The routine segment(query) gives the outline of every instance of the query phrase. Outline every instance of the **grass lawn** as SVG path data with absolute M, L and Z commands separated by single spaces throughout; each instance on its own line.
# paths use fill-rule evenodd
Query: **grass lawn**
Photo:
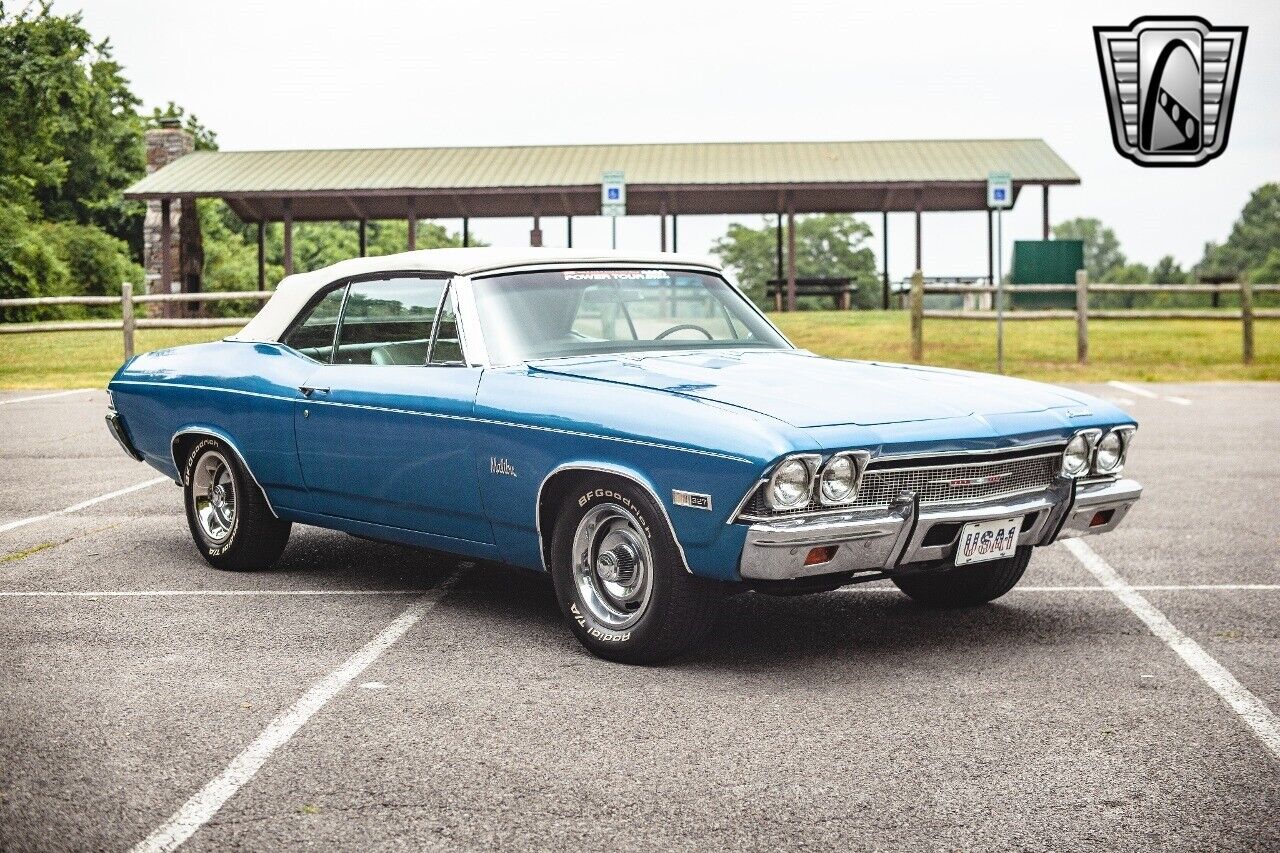
M 1054 382 L 1083 382 L 1119 379 L 1154 381 L 1280 380 L 1280 320 L 1260 320 L 1255 324 L 1256 363 L 1248 368 L 1240 364 L 1241 328 L 1237 320 L 1095 320 L 1090 322 L 1090 366 L 1076 366 L 1074 320 L 1058 321 L 1023 321 L 1006 323 L 1006 363 L 1010 374 Z M 0 335 L 0 389 L 25 389 L 103 387 L 122 360 L 120 331 L 89 331 Z M 907 313 L 813 311 L 770 315 L 795 344 L 828 357 L 909 361 L 909 322 Z M 925 363 L 986 371 L 994 371 L 994 322 L 925 319 Z M 235 331 L 230 329 L 150 329 L 137 331 L 137 352 L 217 339 Z

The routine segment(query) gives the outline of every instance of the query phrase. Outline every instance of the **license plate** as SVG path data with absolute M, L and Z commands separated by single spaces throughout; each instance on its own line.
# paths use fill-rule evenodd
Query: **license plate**
M 1018 537 L 1022 522 L 1022 517 L 968 523 L 962 528 L 957 547 L 955 562 L 956 566 L 1012 557 L 1016 550 Z

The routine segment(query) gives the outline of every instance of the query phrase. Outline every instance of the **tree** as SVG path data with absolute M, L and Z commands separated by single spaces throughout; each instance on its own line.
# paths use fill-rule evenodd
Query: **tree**
M 1150 273 L 1150 282 L 1158 284 L 1182 284 L 1188 282 L 1188 275 L 1180 266 L 1170 254 L 1162 257 L 1152 269 Z
M 144 151 L 140 121 L 135 110 L 137 103 L 106 40 L 95 42 L 83 26 L 80 14 L 54 15 L 46 1 L 10 15 L 0 5 L 0 165 L 0 196 L 38 218 L 99 225 L 120 238 L 128 226 L 128 211 L 120 192 L 144 172 Z
M 1280 247 L 1280 183 L 1267 183 L 1254 191 L 1234 224 L 1230 235 L 1224 244 L 1206 243 L 1204 257 L 1194 270 L 1201 279 L 1238 279 L 1247 275 L 1254 277 L 1252 271 L 1267 264 L 1270 253 Z
M 854 298 L 857 307 L 868 308 L 877 306 L 876 260 L 873 251 L 865 245 L 872 235 L 866 224 L 847 214 L 819 214 L 798 218 L 796 233 L 797 277 L 834 278 L 851 278 L 859 290 Z M 736 272 L 742 285 L 752 299 L 763 305 L 768 281 L 777 277 L 776 228 L 767 219 L 758 230 L 738 223 L 731 224 L 726 235 L 713 244 L 712 252 Z
M 1053 238 L 1061 240 L 1082 240 L 1085 268 L 1091 281 L 1102 282 L 1109 271 L 1115 268 L 1122 267 L 1126 264 L 1126 257 L 1120 250 L 1120 243 L 1113 230 L 1106 227 L 1097 218 L 1075 218 L 1055 225 L 1052 229 Z

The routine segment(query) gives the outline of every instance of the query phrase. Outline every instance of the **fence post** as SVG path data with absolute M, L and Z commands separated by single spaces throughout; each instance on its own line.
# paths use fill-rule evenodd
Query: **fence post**
M 1089 359 L 1088 332 L 1088 310 L 1089 306 L 1088 277 L 1086 270 L 1076 270 L 1076 309 L 1077 363 L 1083 365 L 1087 364 Z
M 1240 304 L 1242 323 L 1243 364 L 1250 365 L 1254 360 L 1254 318 L 1252 292 L 1252 285 L 1247 279 L 1240 283 Z
M 121 302 L 124 360 L 130 360 L 134 354 L 134 339 L 135 323 L 132 282 L 124 281 L 121 288 Z
M 910 296 L 911 328 L 911 357 L 914 362 L 922 362 L 923 350 L 923 300 L 924 296 L 922 271 L 917 268 L 912 275 Z

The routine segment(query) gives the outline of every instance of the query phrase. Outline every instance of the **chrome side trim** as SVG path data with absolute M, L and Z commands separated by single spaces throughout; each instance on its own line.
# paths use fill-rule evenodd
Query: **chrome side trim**
M 271 503 L 270 498 L 234 441 L 228 436 L 212 429 L 199 427 L 190 427 L 179 430 L 171 439 L 171 458 L 178 473 L 178 483 L 183 486 L 187 485 L 184 479 L 183 466 L 179 462 L 176 456 L 176 445 L 179 438 L 185 435 L 205 435 L 219 440 L 226 444 L 235 455 L 263 496 L 269 510 L 275 518 L 280 518 Z
M 752 459 L 711 451 L 615 436 L 611 436 L 498 420 L 440 413 L 398 409 L 332 401 L 309 400 L 309 404 L 335 406 L 468 422 L 553 433 L 670 450 L 752 464 Z M 149 386 L 229 393 L 294 403 L 302 398 L 233 389 L 171 382 L 151 382 L 135 380 L 117 380 L 114 384 Z
M 620 477 L 633 483 L 648 494 L 659 508 L 678 551 L 683 567 L 687 573 L 692 574 L 684 551 L 665 506 L 656 492 L 652 489 L 634 473 L 621 466 L 612 466 L 598 463 L 568 462 L 554 467 L 540 482 L 535 499 L 535 528 L 539 541 L 539 550 L 544 572 L 550 572 L 546 543 L 546 538 L 543 534 L 542 515 L 541 511 L 543 491 L 547 482 L 556 475 L 568 471 L 591 471 Z

